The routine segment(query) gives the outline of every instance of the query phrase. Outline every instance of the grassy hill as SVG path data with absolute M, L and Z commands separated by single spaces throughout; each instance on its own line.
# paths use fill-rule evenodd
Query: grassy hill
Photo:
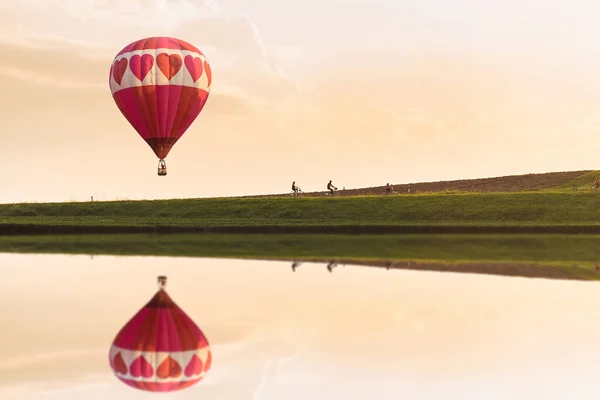
M 515 192 L 549 190 L 572 190 L 573 185 L 590 188 L 596 176 L 600 176 L 600 171 L 581 170 L 577 171 L 542 173 L 485 178 L 430 182 L 399 184 L 392 184 L 395 192 L 400 194 L 417 193 L 431 193 L 448 191 L 457 192 Z M 385 185 L 372 187 L 343 190 L 343 195 L 355 196 L 360 195 L 381 195 L 385 189 Z M 247 196 L 245 197 L 288 196 L 286 194 Z M 311 192 L 304 195 L 321 195 L 326 192 Z
M 520 176 L 412 185 L 414 192 L 394 196 L 364 195 L 329 197 L 321 196 L 281 197 L 277 196 L 162 200 L 53 203 L 28 203 L 0 205 L 0 234 L 41 233 L 164 232 L 331 233 L 500 232 L 563 232 L 567 233 L 600 232 L 600 193 L 590 189 L 597 171 L 577 171 L 548 174 L 533 174 Z M 382 188 L 366 188 L 348 192 L 353 193 L 358 191 L 381 193 Z M 573 191 L 573 184 L 586 185 L 586 189 Z M 466 190 L 470 191 L 449 193 L 441 190 Z M 525 187 L 530 191 L 516 191 Z

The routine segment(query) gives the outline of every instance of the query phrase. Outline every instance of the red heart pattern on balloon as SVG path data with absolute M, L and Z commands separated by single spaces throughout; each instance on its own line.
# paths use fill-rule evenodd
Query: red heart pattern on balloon
M 204 69 L 206 73 L 207 77 L 207 86 L 209 87 L 211 86 L 212 78 L 212 73 L 211 68 L 209 63 L 205 60 L 204 63 Z
M 203 63 L 201 58 L 192 56 L 193 55 L 187 55 L 184 60 L 185 65 L 192 78 L 194 83 L 202 76 L 203 68 Z
M 131 57 L 129 63 L 130 69 L 135 76 L 142 82 L 146 76 L 152 68 L 154 64 L 154 58 L 151 54 L 147 54 L 141 55 L 136 54 Z
M 113 66 L 113 70 L 112 72 L 113 78 L 117 83 L 117 84 L 121 85 L 122 79 L 126 71 L 128 63 L 128 61 L 126 58 L 122 58 L 122 59 L 115 62 Z
M 161 71 L 167 78 L 170 81 L 179 71 L 183 65 L 181 56 L 177 54 L 172 54 L 170 55 L 166 53 L 160 53 L 156 58 L 156 62 L 158 67 Z
M 201 374 L 203 369 L 203 364 L 200 358 L 199 358 L 195 353 L 186 367 L 185 370 L 185 375 L 188 377 Z
M 204 372 L 206 373 L 210 368 L 212 364 L 212 354 L 209 349 L 207 359 L 204 365 Z
M 153 367 L 148 363 L 144 357 L 140 355 L 140 356 L 135 359 L 130 366 L 130 371 L 131 375 L 137 378 L 141 377 L 148 378 L 152 377 L 154 373 Z
M 157 376 L 161 379 L 175 378 L 179 377 L 182 373 L 182 369 L 179 363 L 171 357 L 169 355 L 159 366 L 157 369 Z
M 128 371 L 127 367 L 120 352 L 116 354 L 116 355 L 113 359 L 113 367 L 114 371 L 119 373 L 123 375 L 126 375 Z

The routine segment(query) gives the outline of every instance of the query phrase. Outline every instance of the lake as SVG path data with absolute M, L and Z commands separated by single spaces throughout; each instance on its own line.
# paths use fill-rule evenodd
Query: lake
M 0 398 L 4 400 L 53 399 L 147 399 L 157 395 L 126 387 L 114 375 L 108 364 L 108 351 L 116 333 L 157 291 L 156 276 L 168 275 L 167 292 L 207 335 L 213 354 L 212 368 L 201 382 L 185 390 L 158 395 L 166 399 L 258 400 L 319 398 L 376 399 L 594 399 L 600 363 L 600 315 L 598 289 L 596 282 L 538 279 L 337 265 L 329 271 L 324 263 L 303 263 L 293 271 L 289 262 L 194 258 L 19 254 L 0 254 L 0 269 L 3 285 L 0 297 L 2 303 L 0 353 Z

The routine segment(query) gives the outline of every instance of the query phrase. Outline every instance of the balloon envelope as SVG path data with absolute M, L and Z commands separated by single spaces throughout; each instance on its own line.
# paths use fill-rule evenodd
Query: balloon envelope
M 166 392 L 180 390 L 199 382 L 210 368 L 212 360 L 212 356 L 208 342 L 204 334 L 185 312 L 179 308 L 162 287 L 154 296 L 116 335 L 109 352 L 109 362 L 114 373 L 123 383 L 138 389 L 156 392 Z
M 133 42 L 122 49 L 113 60 L 109 75 L 109 85 L 113 98 L 119 109 L 124 116 L 160 159 L 165 159 L 172 147 L 186 131 L 202 110 L 209 96 L 212 78 L 211 67 L 202 52 L 192 45 L 179 39 L 167 37 L 150 37 Z

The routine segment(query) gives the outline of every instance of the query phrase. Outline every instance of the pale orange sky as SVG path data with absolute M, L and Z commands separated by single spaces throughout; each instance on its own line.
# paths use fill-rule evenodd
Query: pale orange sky
M 12 2 L 0 0 L 0 35 L 2 94 L 0 101 L 0 132 L 5 153 L 0 202 L 87 200 L 92 194 L 98 199 L 192 197 L 286 192 L 294 179 L 303 190 L 323 190 L 329 178 L 339 187 L 358 187 L 394 183 L 493 176 L 522 173 L 598 168 L 594 159 L 600 140 L 600 33 L 592 1 L 546 2 L 539 0 L 504 1 L 446 0 L 399 2 L 380 0 L 277 2 L 273 0 L 242 1 L 144 0 L 126 2 L 114 0 L 35 0 Z M 211 63 L 214 77 L 211 93 L 205 109 L 168 156 L 169 175 L 165 178 L 156 177 L 156 157 L 116 108 L 108 87 L 108 73 L 112 59 L 123 46 L 145 36 L 172 35 L 200 47 Z

